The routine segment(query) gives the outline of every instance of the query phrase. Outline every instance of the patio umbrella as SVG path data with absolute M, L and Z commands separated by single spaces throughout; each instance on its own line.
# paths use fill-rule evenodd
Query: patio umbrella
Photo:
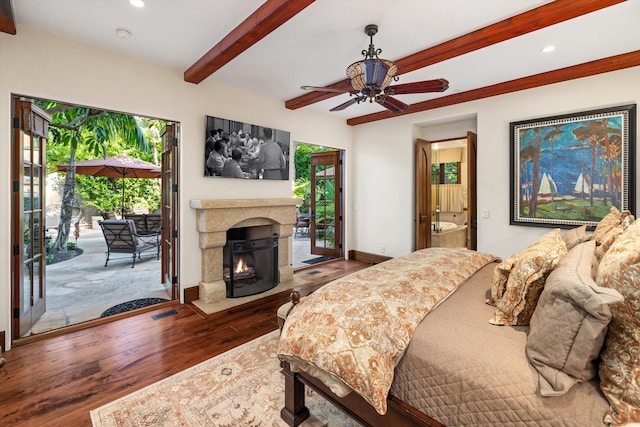
M 76 162 L 75 167 L 75 173 L 85 175 L 98 177 L 122 178 L 122 214 L 124 214 L 124 199 L 125 195 L 124 178 L 161 178 L 161 171 L 160 167 L 136 158 L 125 155 L 120 155 L 99 159 L 94 159 Z M 61 172 L 66 172 L 69 164 L 59 164 L 56 169 Z

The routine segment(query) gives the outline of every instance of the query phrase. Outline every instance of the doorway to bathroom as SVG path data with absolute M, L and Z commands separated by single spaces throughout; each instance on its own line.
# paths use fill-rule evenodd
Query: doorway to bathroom
M 470 249 L 477 249 L 477 211 L 476 154 L 477 145 L 475 132 L 468 132 L 465 137 L 434 141 L 416 139 L 416 249 L 431 247 L 466 247 Z

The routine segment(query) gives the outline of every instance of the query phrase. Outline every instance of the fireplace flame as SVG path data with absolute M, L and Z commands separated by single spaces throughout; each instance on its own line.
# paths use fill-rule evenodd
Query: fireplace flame
M 249 268 L 242 258 L 240 258 L 238 263 L 234 272 L 237 273 L 244 272 L 242 271 L 247 271 Z

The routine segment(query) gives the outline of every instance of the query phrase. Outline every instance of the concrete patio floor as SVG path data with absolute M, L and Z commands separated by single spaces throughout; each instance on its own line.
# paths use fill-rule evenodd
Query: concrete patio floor
M 169 294 L 160 280 L 160 261 L 156 259 L 156 251 L 150 250 L 142 253 L 141 259 L 136 261 L 135 267 L 131 268 L 131 256 L 124 254 L 113 254 L 106 268 L 104 266 L 106 255 L 106 245 L 101 230 L 89 229 L 82 229 L 77 242 L 78 247 L 83 249 L 83 253 L 69 260 L 46 266 L 46 312 L 33 326 L 25 336 L 41 333 L 96 319 L 106 310 L 115 305 L 132 300 L 146 298 L 161 298 L 170 299 Z M 294 235 L 292 246 L 292 263 L 294 270 L 310 266 L 304 262 L 317 256 L 310 254 L 310 240 L 308 236 Z
M 29 334 L 36 334 L 72 325 L 99 318 L 102 312 L 115 305 L 132 300 L 144 298 L 161 298 L 170 299 L 168 292 L 160 281 L 160 261 L 156 259 L 156 250 L 143 251 L 140 259 L 136 261 L 135 268 L 131 268 L 132 256 L 125 254 L 112 254 L 107 267 L 104 266 L 107 247 L 101 230 L 89 229 L 82 229 L 76 245 L 83 250 L 82 254 L 66 261 L 46 266 L 46 312 L 33 326 Z

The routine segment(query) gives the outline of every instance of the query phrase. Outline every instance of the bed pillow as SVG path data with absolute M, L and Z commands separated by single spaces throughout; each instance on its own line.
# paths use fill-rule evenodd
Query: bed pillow
M 604 236 L 614 227 L 620 224 L 621 220 L 621 213 L 615 206 L 611 206 L 608 214 L 604 217 L 600 221 L 597 225 L 592 236 L 592 239 L 595 240 L 597 245 L 601 244 Z
M 595 362 L 600 353 L 611 317 L 610 305 L 622 301 L 623 297 L 618 291 L 598 286 L 591 276 L 591 262 L 595 248 L 595 240 L 575 245 L 550 274 L 547 279 L 536 308 L 530 320 L 530 329 L 527 339 L 526 352 L 530 362 L 538 372 L 540 392 L 542 396 L 553 396 L 565 394 L 576 383 L 590 380 L 596 377 L 597 369 Z
M 596 247 L 592 264 L 592 274 L 595 279 L 599 264 L 603 256 L 616 239 L 635 219 L 631 212 L 627 210 L 621 212 L 614 206 L 612 206 L 609 213 L 599 222 L 593 234 L 593 238 L 596 242 Z
M 519 255 L 507 281 L 505 293 L 497 306 L 495 314 L 489 322 L 496 325 L 528 325 L 547 277 L 567 252 L 566 245 L 560 236 L 560 229 L 555 229 L 540 238 Z
M 575 246 L 580 243 L 587 241 L 591 239 L 591 235 L 587 233 L 586 229 L 586 225 L 581 225 L 581 226 L 564 231 L 561 236 L 567 247 L 567 250 L 571 250 Z
M 611 307 L 612 319 L 601 356 L 599 371 L 601 390 L 610 403 L 610 409 L 605 417 L 605 422 L 618 425 L 640 421 L 640 317 L 639 313 L 640 301 L 640 221 L 634 221 L 615 241 L 604 255 L 599 265 L 596 281 L 599 285 L 618 290 L 625 300 Z
M 513 254 L 505 260 L 498 264 L 494 270 L 492 278 L 491 294 L 489 299 L 485 301 L 488 305 L 496 306 L 504 294 L 509 275 L 517 260 L 517 255 Z

